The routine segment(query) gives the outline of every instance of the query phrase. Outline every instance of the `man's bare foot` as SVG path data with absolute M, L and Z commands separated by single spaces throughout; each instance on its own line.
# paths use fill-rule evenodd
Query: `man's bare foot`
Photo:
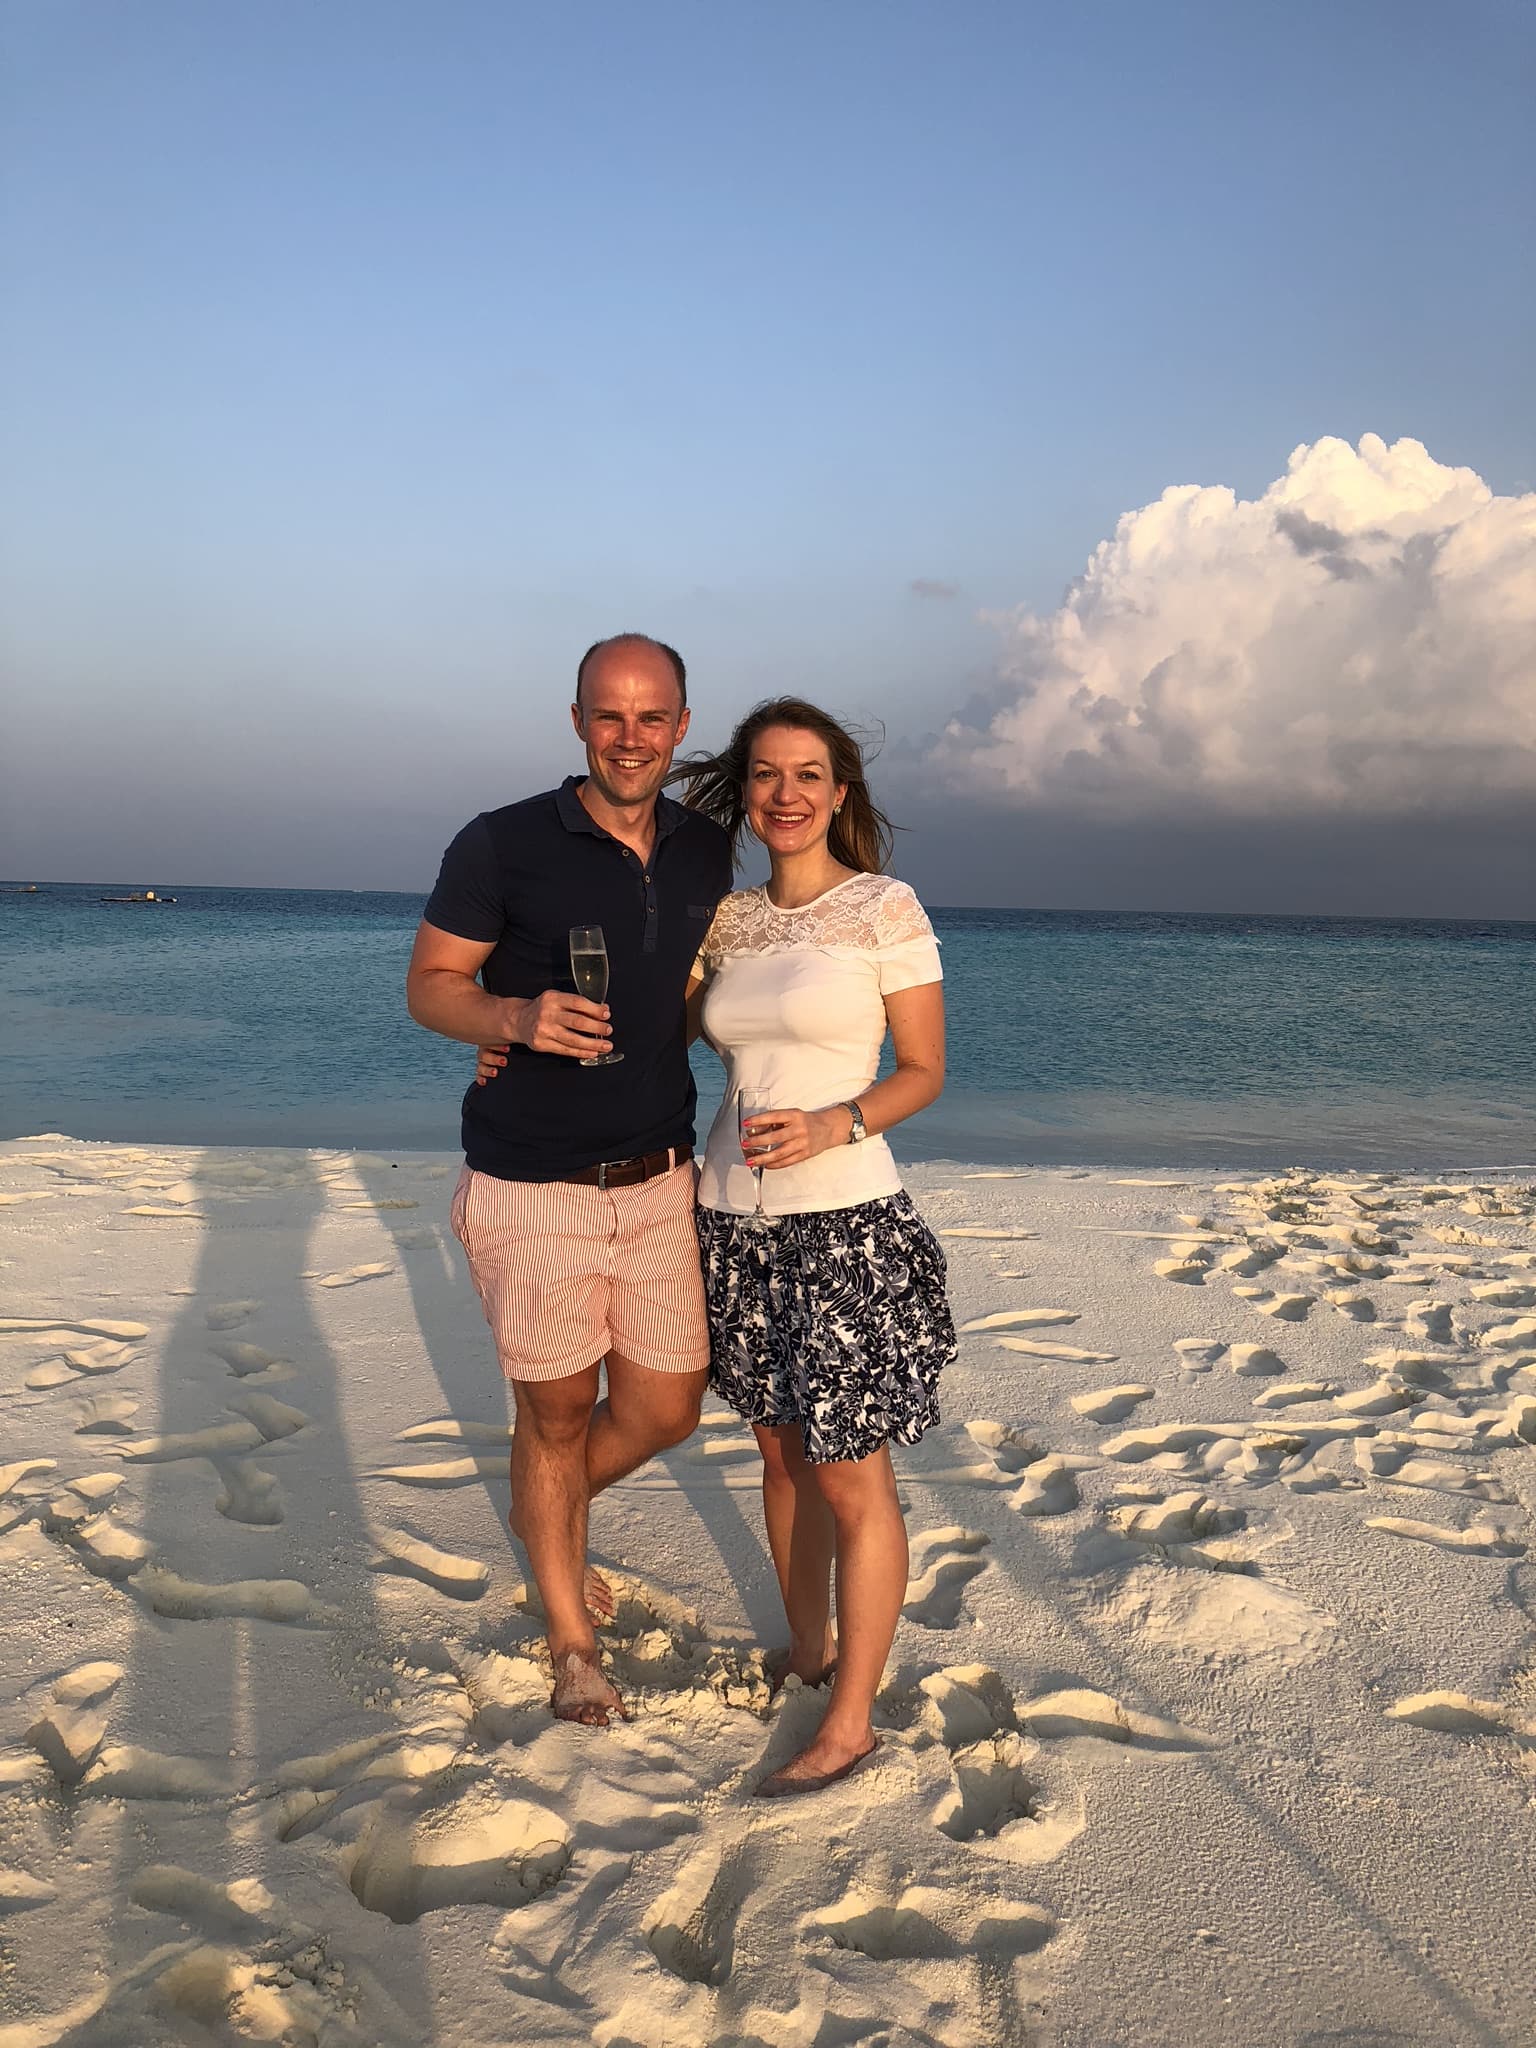
M 585 1568 L 583 1586 L 584 1601 L 589 1615 L 595 1623 L 602 1624 L 612 1620 L 616 1611 L 616 1599 L 610 1583 L 601 1571 L 589 1565 Z
M 603 1625 L 613 1620 L 617 1607 L 616 1597 L 608 1578 L 595 1567 L 589 1565 L 584 1568 L 583 1585 L 583 1601 L 589 1616 L 596 1625 Z M 538 1601 L 537 1590 L 530 1577 L 527 1588 L 527 1603 L 542 1613 L 542 1603 Z M 509 1518 L 509 1525 L 520 1542 L 526 1541 L 515 1515 Z
M 608 1727 L 612 1716 L 626 1720 L 631 1717 L 620 1695 L 603 1673 L 595 1651 L 577 1650 L 565 1651 L 554 1658 L 554 1685 L 551 1697 L 551 1708 L 557 1719 L 598 1727 Z
M 876 1758 L 881 1746 L 881 1737 L 871 1731 L 860 1743 L 852 1746 L 830 1742 L 820 1733 L 810 1745 L 760 1782 L 756 1789 L 756 1796 L 766 1798 L 788 1797 L 817 1792 L 852 1776 Z

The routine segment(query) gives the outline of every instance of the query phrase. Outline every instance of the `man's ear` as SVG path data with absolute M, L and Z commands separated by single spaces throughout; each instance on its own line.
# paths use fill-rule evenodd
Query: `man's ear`
M 676 729 L 676 740 L 680 742 L 686 734 L 690 723 L 690 708 L 685 705 L 681 712 Z
M 585 741 L 582 710 L 579 701 L 572 703 L 570 708 L 573 727 L 578 737 Z

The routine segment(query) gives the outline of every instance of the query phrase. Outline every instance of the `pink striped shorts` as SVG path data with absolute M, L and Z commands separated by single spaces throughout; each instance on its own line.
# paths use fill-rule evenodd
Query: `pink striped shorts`
M 554 1380 L 578 1373 L 612 1353 L 659 1373 L 703 1371 L 710 1358 L 697 1239 L 693 1219 L 696 1173 L 690 1162 L 637 1185 L 607 1190 L 564 1182 L 515 1182 L 463 1168 L 452 1200 L 452 1226 L 465 1252 L 506 1379 L 516 1381 Z

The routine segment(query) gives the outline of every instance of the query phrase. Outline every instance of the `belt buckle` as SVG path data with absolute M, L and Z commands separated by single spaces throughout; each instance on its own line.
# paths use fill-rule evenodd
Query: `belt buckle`
M 597 1166 L 597 1187 L 605 1192 L 608 1187 L 608 1175 L 611 1170 L 644 1165 L 644 1155 L 635 1155 L 628 1158 L 599 1162 Z

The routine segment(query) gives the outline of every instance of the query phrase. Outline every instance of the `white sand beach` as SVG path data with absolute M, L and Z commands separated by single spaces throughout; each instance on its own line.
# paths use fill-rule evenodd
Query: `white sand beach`
M 1529 1611 L 1536 1480 L 1536 1192 L 1505 1177 L 1184 1177 L 919 1166 L 908 1182 L 947 1250 L 963 1356 L 943 1385 L 944 1424 L 897 1460 L 913 1543 L 912 1581 L 880 1708 L 886 1737 L 878 1766 L 817 1799 L 769 1806 L 750 1790 L 803 1736 L 819 1696 L 793 1688 L 770 1706 L 760 1657 L 780 1639 L 749 1432 L 710 1402 L 699 1434 L 596 1504 L 592 1540 L 623 1592 L 607 1644 L 637 1716 L 609 1732 L 555 1724 L 506 1521 L 506 1399 L 445 1212 L 457 1162 L 427 1155 L 153 1149 L 43 1137 L 0 1145 L 0 2048 L 226 2042 L 776 2048 L 1366 2044 L 1528 2043 L 1536 2014 L 1536 1626 Z

